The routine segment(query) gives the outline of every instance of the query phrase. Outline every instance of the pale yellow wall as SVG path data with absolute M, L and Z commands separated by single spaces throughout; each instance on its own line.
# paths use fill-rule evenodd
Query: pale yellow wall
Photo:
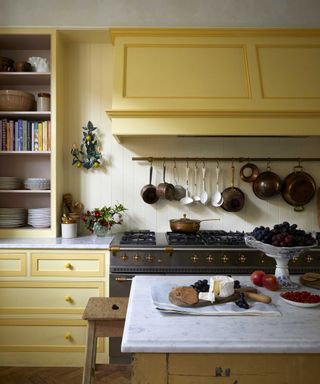
M 126 138 L 122 145 L 118 144 L 111 134 L 111 123 L 104 111 L 111 107 L 112 71 L 112 45 L 79 43 L 67 45 L 65 66 L 65 122 L 63 128 L 63 152 L 64 192 L 70 192 L 84 203 L 87 208 L 92 208 L 121 202 L 129 209 L 124 223 L 126 228 L 148 228 L 160 231 L 169 230 L 168 219 L 181 217 L 184 212 L 193 218 L 202 218 L 219 217 L 221 222 L 203 223 L 203 228 L 212 228 L 240 230 L 249 230 L 256 225 L 266 224 L 271 225 L 282 220 L 288 220 L 296 223 L 307 229 L 318 229 L 314 200 L 308 205 L 303 213 L 295 213 L 292 207 L 283 202 L 282 197 L 276 197 L 268 202 L 257 199 L 251 189 L 251 184 L 241 182 L 240 186 L 248 196 L 245 208 L 238 213 L 228 213 L 220 209 L 199 206 L 183 207 L 178 203 L 163 201 L 151 206 L 144 203 L 140 196 L 140 188 L 148 182 L 148 164 L 130 161 L 132 156 L 202 156 L 235 157 L 239 156 L 260 157 L 315 157 L 319 156 L 320 138 L 208 138 Z M 79 145 L 82 133 L 81 127 L 90 120 L 98 127 L 101 137 L 104 156 L 108 162 L 105 170 L 89 171 L 79 170 L 71 166 L 70 148 L 75 141 Z M 292 171 L 293 163 L 271 163 L 272 169 L 283 177 Z M 320 184 L 319 163 L 304 164 L 306 169 Z M 230 163 L 223 163 L 223 187 L 230 186 Z M 215 178 L 214 170 L 215 164 L 209 164 L 210 178 L 208 182 L 208 190 L 213 191 Z M 161 181 L 161 164 L 156 164 L 154 184 Z M 184 165 L 180 164 L 179 169 L 180 182 L 184 183 Z M 168 164 L 169 172 L 168 179 L 172 182 L 172 164 Z M 262 171 L 267 164 L 260 164 Z M 240 166 L 236 164 L 238 176 Z M 240 180 L 236 177 L 236 186 Z

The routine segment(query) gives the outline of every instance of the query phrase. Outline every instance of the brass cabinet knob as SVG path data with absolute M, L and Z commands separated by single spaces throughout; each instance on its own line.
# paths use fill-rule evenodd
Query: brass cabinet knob
M 212 255 L 211 254 L 207 256 L 206 259 L 208 263 L 212 263 L 214 259 Z
M 70 263 L 66 263 L 65 266 L 66 269 L 72 270 L 73 269 L 73 265 Z
M 227 263 L 229 261 L 229 257 L 227 255 L 223 255 L 221 258 L 221 260 L 224 262 L 222 263 Z
M 239 260 L 240 263 L 244 263 L 247 259 L 247 257 L 245 255 L 241 254 L 238 260 Z
M 152 261 L 153 263 L 154 258 L 150 253 L 147 257 L 146 255 L 146 261 L 151 263 Z
M 64 338 L 67 340 L 72 341 L 73 339 L 72 334 L 70 332 L 66 332 L 68 333 L 65 333 Z
M 306 255 L 305 260 L 307 263 L 311 263 L 314 259 L 311 255 Z
M 199 257 L 195 254 L 191 257 L 191 259 L 193 263 L 197 263 L 199 261 Z
M 71 303 L 73 303 L 73 300 L 71 296 L 67 295 L 66 297 L 65 295 L 65 301 Z

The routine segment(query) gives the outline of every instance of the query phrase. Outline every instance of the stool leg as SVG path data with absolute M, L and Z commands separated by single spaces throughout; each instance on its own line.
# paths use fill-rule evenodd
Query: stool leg
M 95 321 L 88 321 L 87 335 L 87 339 L 85 359 L 85 363 L 84 367 L 83 374 L 82 384 L 92 384 L 94 380 L 95 367 L 96 357 L 96 343 L 97 345 L 96 338 L 96 330 Z

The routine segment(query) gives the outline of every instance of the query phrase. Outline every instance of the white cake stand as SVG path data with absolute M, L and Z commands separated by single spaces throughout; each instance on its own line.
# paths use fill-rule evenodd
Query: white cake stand
M 299 284 L 293 282 L 290 278 L 288 267 L 289 260 L 293 258 L 298 256 L 309 249 L 317 246 L 316 240 L 314 244 L 309 246 L 287 247 L 278 247 L 267 244 L 257 241 L 254 237 L 250 236 L 245 236 L 245 242 L 247 246 L 257 249 L 263 252 L 268 256 L 274 258 L 276 262 L 276 266 L 275 275 L 282 289 L 293 290 L 299 288 Z

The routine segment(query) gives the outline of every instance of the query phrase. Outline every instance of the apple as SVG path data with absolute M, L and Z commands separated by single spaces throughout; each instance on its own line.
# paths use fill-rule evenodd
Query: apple
M 262 280 L 263 286 L 264 287 L 269 290 L 274 291 L 278 290 L 279 288 L 279 284 L 277 279 L 276 276 L 268 274 L 266 275 L 264 275 Z
M 265 276 L 265 272 L 260 270 L 256 270 L 258 271 L 254 271 L 251 275 L 251 280 L 254 284 L 259 286 L 263 286 L 263 277 Z

